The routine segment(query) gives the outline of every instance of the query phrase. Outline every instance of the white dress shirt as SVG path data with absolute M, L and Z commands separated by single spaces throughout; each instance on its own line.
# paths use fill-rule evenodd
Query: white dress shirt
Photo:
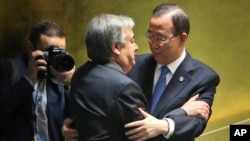
M 173 75 L 181 63 L 184 59 L 186 55 L 186 53 L 185 49 L 184 49 L 180 57 L 174 61 L 169 64 L 165 65 L 168 67 L 169 71 L 166 76 L 166 85 L 168 85 L 168 83 L 171 79 Z M 169 125 L 169 131 L 166 135 L 162 135 L 166 138 L 169 139 L 174 132 L 175 128 L 175 124 L 173 120 L 169 118 L 162 118 L 167 121 Z M 159 78 L 161 71 L 161 66 L 163 65 L 157 64 L 155 70 L 154 78 L 153 89 L 154 92 L 154 89 Z

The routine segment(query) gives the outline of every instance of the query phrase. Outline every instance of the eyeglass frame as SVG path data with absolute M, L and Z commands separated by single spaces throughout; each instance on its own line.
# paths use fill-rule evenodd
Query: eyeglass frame
M 157 36 L 159 37 L 151 35 L 149 32 L 146 32 L 145 35 L 148 41 L 153 42 L 151 41 L 156 41 L 161 44 L 164 43 L 168 42 L 168 41 L 177 36 L 181 34 L 177 34 L 179 33 L 172 35 L 171 37 L 167 37 L 161 36 L 163 37 Z

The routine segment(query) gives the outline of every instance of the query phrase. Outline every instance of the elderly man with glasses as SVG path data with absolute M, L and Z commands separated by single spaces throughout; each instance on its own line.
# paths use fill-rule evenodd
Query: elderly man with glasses
M 140 85 L 149 103 L 151 113 L 149 114 L 142 110 L 140 110 L 145 119 L 133 122 L 124 126 L 127 128 L 132 128 L 131 130 L 126 132 L 130 139 L 139 141 L 149 139 L 155 141 L 165 141 L 169 140 L 174 141 L 192 141 L 203 132 L 211 115 L 211 108 L 216 90 L 217 87 L 220 81 L 218 74 L 211 68 L 198 60 L 192 58 L 185 48 L 185 44 L 188 38 L 190 27 L 189 20 L 186 13 L 176 4 L 171 4 L 165 3 L 156 7 L 153 11 L 153 15 L 150 21 L 148 29 L 146 33 L 146 37 L 150 46 L 151 54 L 139 55 L 136 59 L 136 64 L 128 75 Z M 204 102 L 208 104 L 207 107 L 209 112 L 194 107 L 205 106 Z M 163 87 L 159 90 L 158 81 L 161 81 Z M 167 72 L 162 76 L 163 68 L 167 68 Z M 166 120 L 165 124 L 162 120 Z

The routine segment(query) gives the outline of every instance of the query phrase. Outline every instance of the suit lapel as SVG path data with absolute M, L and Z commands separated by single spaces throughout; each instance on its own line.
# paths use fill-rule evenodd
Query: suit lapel
M 185 87 L 190 81 L 192 79 L 189 73 L 193 68 L 192 61 L 192 60 L 189 54 L 187 54 L 187 55 L 183 61 L 177 69 L 173 75 L 172 79 L 170 81 L 164 91 L 164 93 L 161 98 L 156 107 L 156 109 L 153 113 L 153 115 L 157 116 L 162 110 L 163 108 L 168 106 L 170 104 L 174 104 L 170 102 L 185 88 Z M 164 112 L 166 112 L 165 109 Z
M 142 80 L 142 84 L 141 87 L 148 101 L 149 105 L 151 105 L 152 99 L 152 94 L 153 84 L 154 74 L 156 63 L 152 55 L 150 56 L 148 56 L 145 60 L 145 62 L 144 62 L 146 67 L 143 67 L 142 70 L 139 70 L 139 76 L 142 77 L 138 79 L 141 80 Z

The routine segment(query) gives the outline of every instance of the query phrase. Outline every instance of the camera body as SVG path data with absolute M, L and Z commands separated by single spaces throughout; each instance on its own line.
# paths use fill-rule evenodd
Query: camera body
M 46 68 L 47 66 L 47 71 L 38 71 L 37 76 L 40 79 L 42 79 L 50 77 L 51 74 L 49 70 L 49 66 L 51 65 L 57 70 L 62 72 L 72 70 L 74 66 L 75 65 L 74 60 L 64 49 L 61 49 L 57 46 L 51 45 L 45 50 L 41 52 L 43 52 L 43 56 L 38 57 L 37 59 L 45 59 L 47 63 Z

